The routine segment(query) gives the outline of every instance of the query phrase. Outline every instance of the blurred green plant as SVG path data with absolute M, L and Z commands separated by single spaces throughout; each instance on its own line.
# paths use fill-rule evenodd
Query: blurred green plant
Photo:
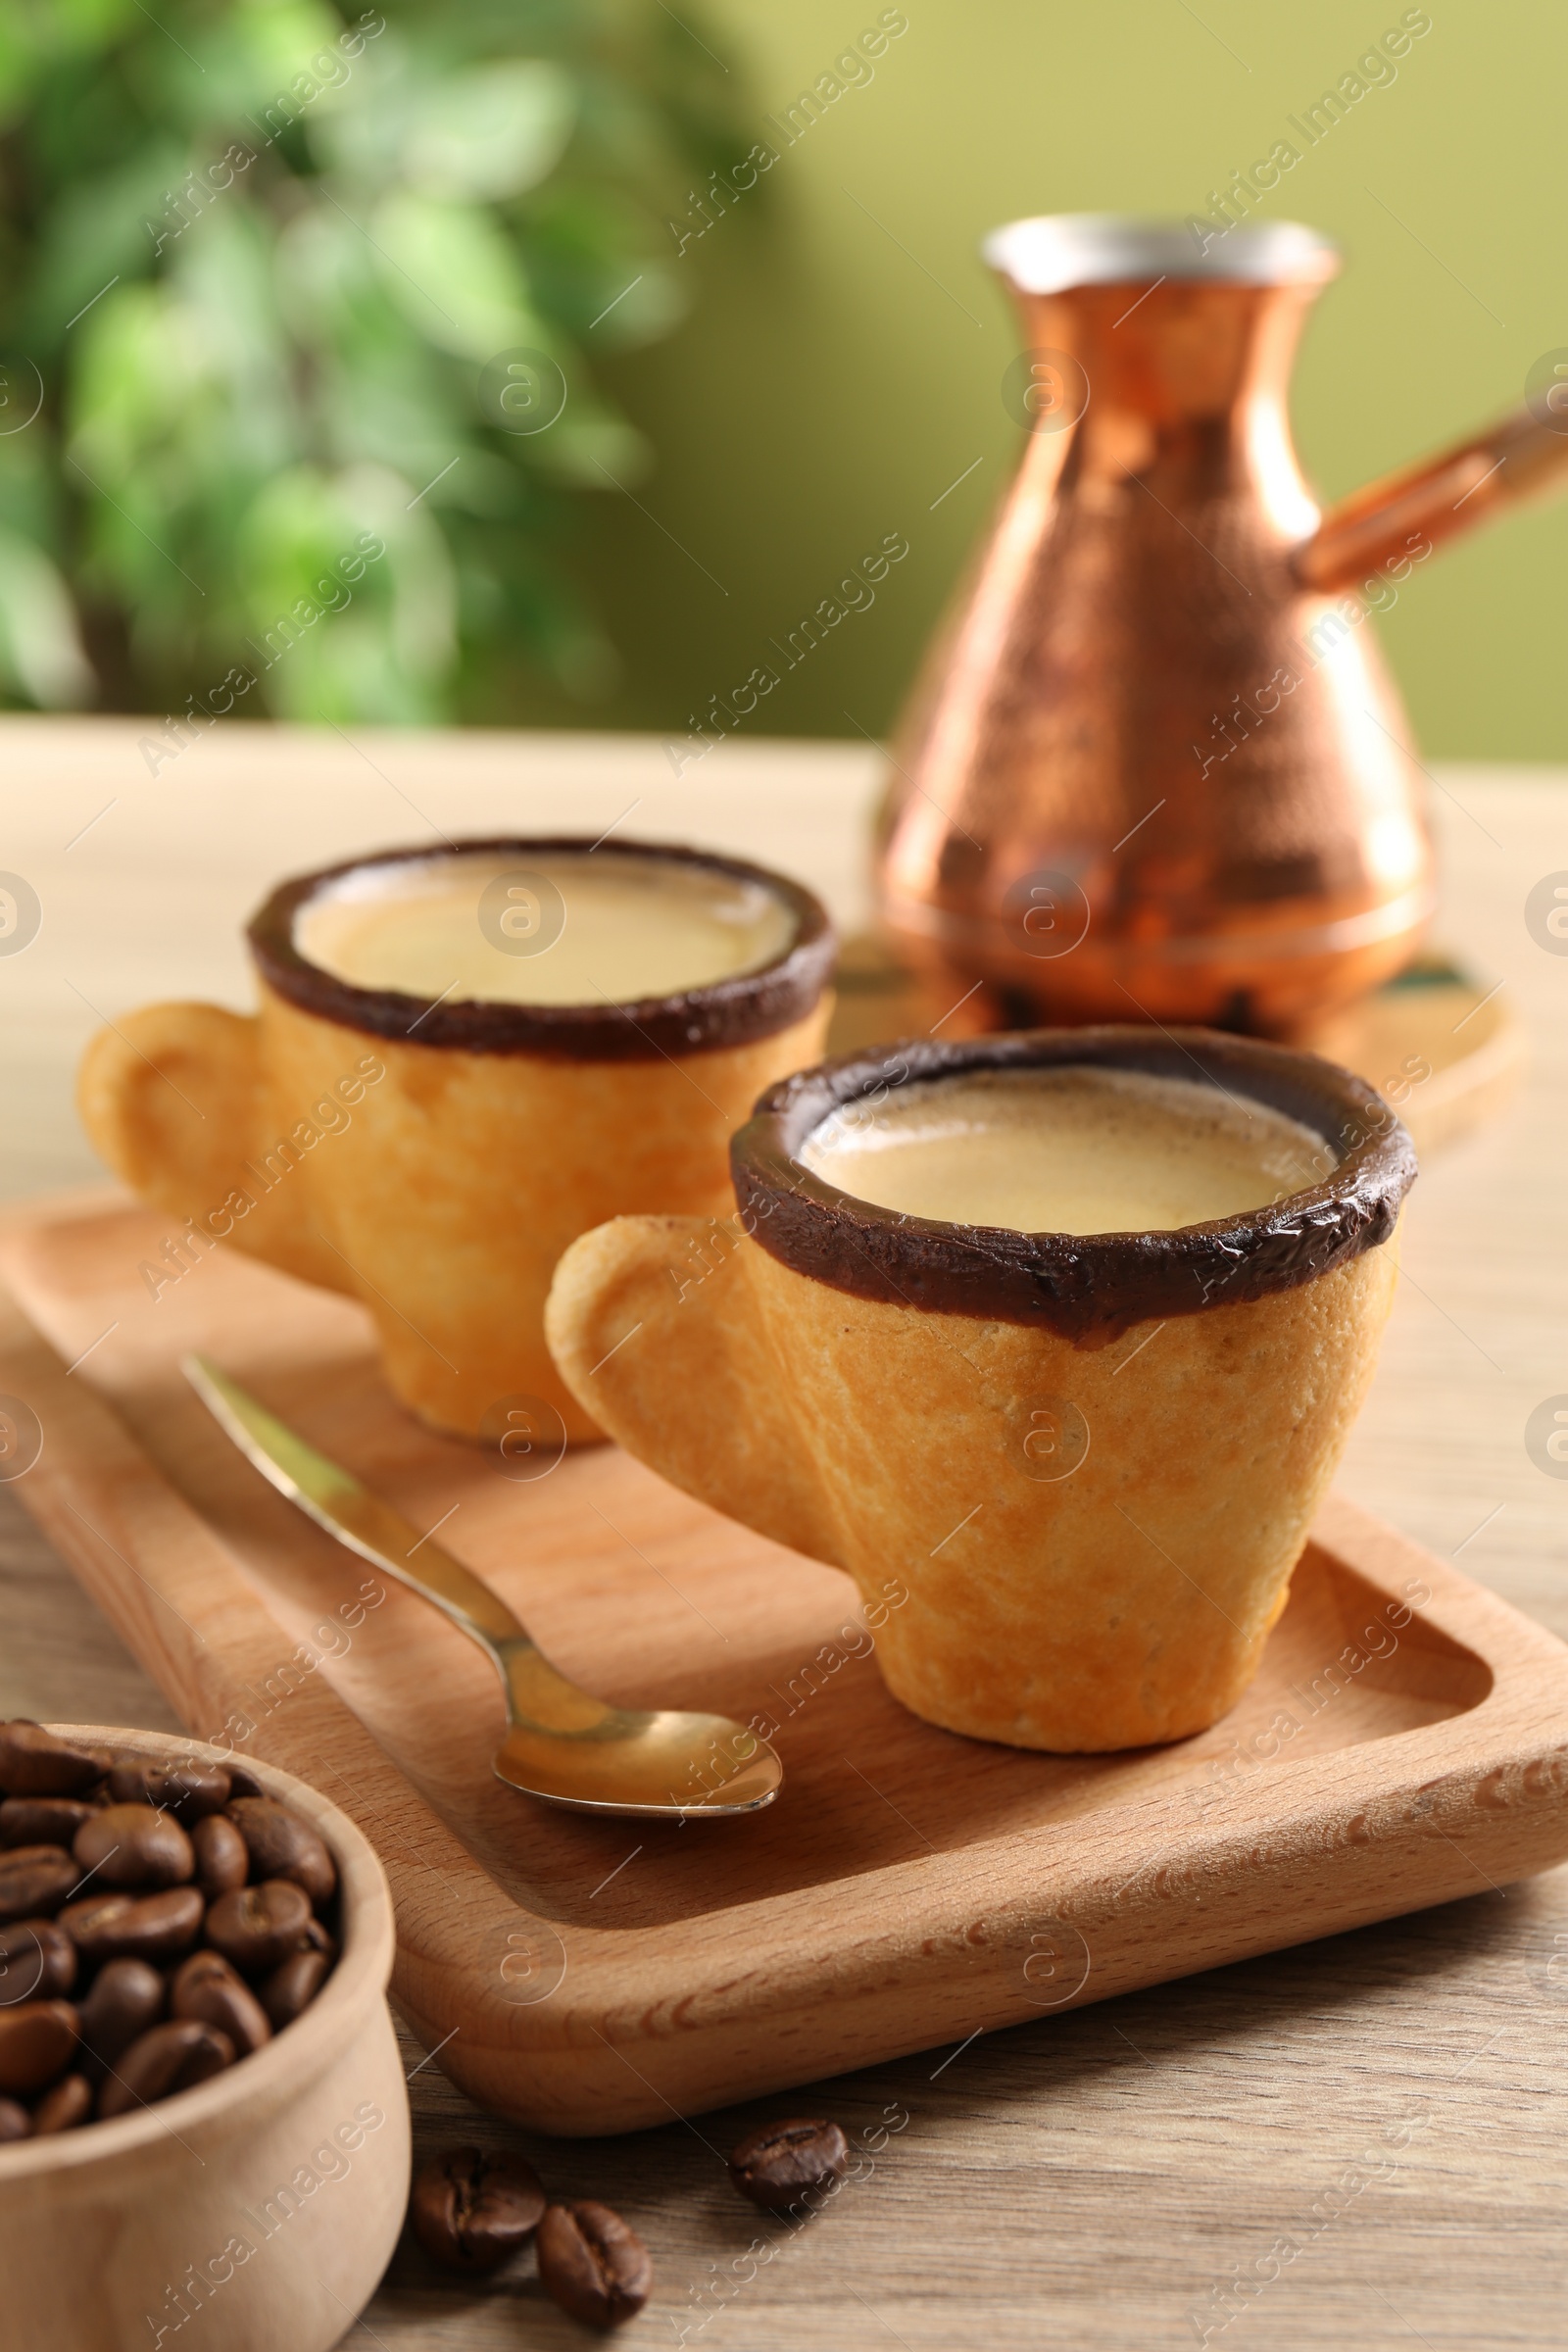
M 615 660 L 564 563 L 579 495 L 624 484 L 646 461 L 642 440 L 594 382 L 594 361 L 665 333 L 683 309 L 664 216 L 732 140 L 722 66 L 659 0 L 394 0 L 355 18 L 305 0 L 0 0 L 0 700 L 36 706 L 172 710 L 207 698 L 236 665 L 259 684 L 246 713 L 407 723 L 507 710 L 522 661 L 580 696 L 610 684 Z M 539 392 L 555 366 L 568 389 L 559 419 L 534 432 Z M 341 565 L 368 534 L 385 547 L 348 590 Z M 500 406 L 485 364 L 528 351 Z

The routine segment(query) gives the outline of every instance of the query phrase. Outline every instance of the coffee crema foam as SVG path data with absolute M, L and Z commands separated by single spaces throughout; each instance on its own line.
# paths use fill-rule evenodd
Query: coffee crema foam
M 566 1006 L 626 1004 L 674 995 L 761 968 L 786 953 L 798 930 L 795 912 L 765 886 L 708 866 L 606 852 L 562 855 L 460 856 L 359 870 L 305 903 L 294 920 L 294 945 L 309 961 L 350 985 L 433 1000 Z
M 798 1153 L 808 1171 L 866 1203 L 937 1222 L 1076 1236 L 1174 1230 L 1256 1209 L 1324 1181 L 1336 1161 L 1323 1136 L 1264 1103 L 1206 1084 L 1110 1068 L 1072 1066 L 968 1070 L 950 1078 L 911 1082 L 872 1107 L 845 1103 L 814 1129 Z

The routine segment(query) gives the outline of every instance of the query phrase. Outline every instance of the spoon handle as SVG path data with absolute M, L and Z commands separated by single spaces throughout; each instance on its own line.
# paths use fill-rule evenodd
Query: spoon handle
M 594 1697 L 553 1666 L 497 1592 L 348 1472 L 320 1453 L 209 1360 L 192 1354 L 181 1361 L 186 1377 L 233 1444 L 279 1492 L 346 1546 L 429 1601 L 487 1652 L 508 1696 L 509 1733 L 494 1760 L 496 1776 L 515 1788 L 558 1804 L 595 1811 L 676 1818 L 754 1811 L 771 1802 L 782 1780 L 782 1764 L 767 1742 L 728 1717 L 668 1711 L 628 1712 Z
M 565 1683 L 538 1652 L 524 1627 L 490 1587 L 348 1472 L 313 1447 L 208 1359 L 194 1354 L 182 1360 L 186 1377 L 229 1438 L 273 1486 L 341 1543 L 440 1608 L 457 1626 L 487 1650 L 509 1687 L 526 1652 L 533 1652 L 532 1680 L 541 1674 Z

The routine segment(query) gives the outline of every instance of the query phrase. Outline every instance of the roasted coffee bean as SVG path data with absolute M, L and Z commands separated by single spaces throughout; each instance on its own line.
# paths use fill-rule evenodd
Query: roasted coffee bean
M 78 2037 L 78 2014 L 73 2005 L 63 2000 L 33 2000 L 0 2011 L 0 2093 L 25 2097 L 45 2088 L 68 2065 L 75 2053 Z
M 186 1826 L 220 1813 L 233 1794 L 232 1780 L 227 1768 L 191 1757 L 162 1764 L 147 1775 L 147 1796 L 150 1803 L 173 1811 Z
M 92 1872 L 98 1884 L 107 1887 L 156 1888 L 182 1884 L 191 1879 L 196 1865 L 191 1840 L 178 1821 L 145 1803 L 115 1803 L 93 1814 L 77 1833 L 72 1851 L 83 1873 Z
M 247 1768 L 230 1762 L 227 1768 L 230 1778 L 230 1798 L 265 1796 L 267 1792 L 260 1782 Z
M 22 1920 L 0 1929 L 0 2006 L 9 2006 L 24 1999 L 62 1997 L 72 1992 L 77 1976 L 76 1948 L 57 1922 L 39 1918 Z
M 112 1959 L 101 1968 L 79 2008 L 80 2031 L 83 2047 L 102 2067 L 114 2064 L 127 2047 L 163 2018 L 168 1988 L 164 1975 L 145 1961 L 124 1957 Z
M 790 2119 L 754 2130 L 735 2149 L 728 2165 L 732 2181 L 741 2194 L 765 2211 L 787 2211 L 845 2174 L 850 2148 L 839 2125 L 822 2119 Z
M 25 2107 L 11 2099 L 0 2096 L 0 2144 L 29 2138 L 33 2132 L 33 2120 Z
M 222 1895 L 211 1907 L 207 1916 L 207 1940 L 238 1969 L 253 1974 L 272 1971 L 296 1948 L 310 1912 L 310 1900 L 304 1889 L 291 1881 L 271 1880 Z
M 122 1754 L 111 1769 L 107 1782 L 108 1794 L 114 1803 L 147 1802 L 146 1778 L 154 1759 L 138 1754 Z
M 12 1797 L 0 1802 L 0 1849 L 46 1843 L 70 1848 L 80 1826 L 91 1816 L 95 1808 L 84 1800 L 61 1797 Z
M 74 2073 L 66 2076 L 50 2089 L 36 2105 L 33 2112 L 33 2131 L 40 2137 L 75 2128 L 90 2119 L 93 2102 L 92 2088 L 84 2075 Z
M 194 2019 L 218 2028 L 227 2035 L 239 2056 L 248 2055 L 271 2037 L 270 2016 L 227 1960 L 216 1951 L 198 1951 L 180 1964 L 172 1981 L 170 1990 L 170 2014 L 176 2019 Z
M 549 2204 L 537 2230 L 536 2244 L 539 2278 L 550 2295 L 567 2314 L 592 2327 L 611 2328 L 630 2319 L 644 2306 L 653 2282 L 653 2266 L 646 2246 L 613 2210 L 596 2201 Z
M 195 1821 L 190 1833 L 196 1870 L 196 1883 L 208 1901 L 245 1885 L 249 1875 L 249 1854 L 237 1828 L 220 1813 Z
M 234 2046 L 223 2032 L 196 2020 L 173 2020 L 150 2029 L 123 2053 L 99 2093 L 98 2114 L 104 2120 L 172 2095 L 204 2081 L 234 2062 Z
M 34 1915 L 50 1915 L 58 1911 L 79 1882 L 82 1874 L 70 1854 L 54 1844 L 35 1844 L 0 1852 L 0 1923 L 7 1923 Z
M 82 1957 L 93 1962 L 127 1956 L 155 1962 L 182 1956 L 195 1942 L 203 1922 L 203 1900 L 194 1886 L 179 1886 L 141 1896 L 113 1891 L 85 1896 L 66 1907 L 58 1922 L 71 1937 Z
M 275 2032 L 294 2021 L 314 1999 L 330 1973 L 333 1964 L 329 1955 L 307 1945 L 293 1953 L 263 1980 L 258 1989 L 262 2007 Z
M 309 1913 L 296 1935 L 291 1937 L 284 1958 L 288 1959 L 301 1952 L 319 1953 L 327 1959 L 330 1966 L 335 1966 L 339 1953 L 338 1946 L 314 1913 Z M 276 1887 L 296 1883 L 284 1880 L 262 1883 Z
M 94 1785 L 110 1768 L 112 1760 L 107 1749 L 74 1747 L 30 1721 L 20 1719 L 0 1725 L 0 1788 L 10 1796 L 79 1795 Z
M 227 1808 L 227 1817 L 238 1829 L 249 1851 L 253 1874 L 259 1879 L 292 1881 L 302 1886 L 317 1907 L 325 1903 L 336 1888 L 336 1870 L 329 1851 L 314 1826 L 302 1816 L 273 1799 L 264 1796 L 233 1800 Z
M 511 2151 L 488 2154 L 475 2147 L 460 2147 L 432 2161 L 420 2171 L 412 2193 L 410 2216 L 416 2235 L 433 2259 L 450 2268 L 475 2275 L 492 2271 L 534 2235 L 548 2202 L 538 2176 L 524 2158 Z
M 191 1758 L 140 1757 L 121 1762 L 110 1774 L 109 1790 L 115 1802 L 143 1802 L 175 1815 L 185 1826 L 220 1812 L 232 1793 L 230 1775 L 223 1767 Z

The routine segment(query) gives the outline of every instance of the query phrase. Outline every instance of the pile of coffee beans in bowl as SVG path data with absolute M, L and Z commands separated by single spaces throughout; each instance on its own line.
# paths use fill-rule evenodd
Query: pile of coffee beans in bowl
M 25 1719 L 0 1725 L 0 2144 L 122 2116 L 200 2082 L 243 2059 L 298 2018 L 335 1965 L 336 1864 L 313 1823 L 264 1792 L 248 1772 L 200 1760 L 74 1745 Z

